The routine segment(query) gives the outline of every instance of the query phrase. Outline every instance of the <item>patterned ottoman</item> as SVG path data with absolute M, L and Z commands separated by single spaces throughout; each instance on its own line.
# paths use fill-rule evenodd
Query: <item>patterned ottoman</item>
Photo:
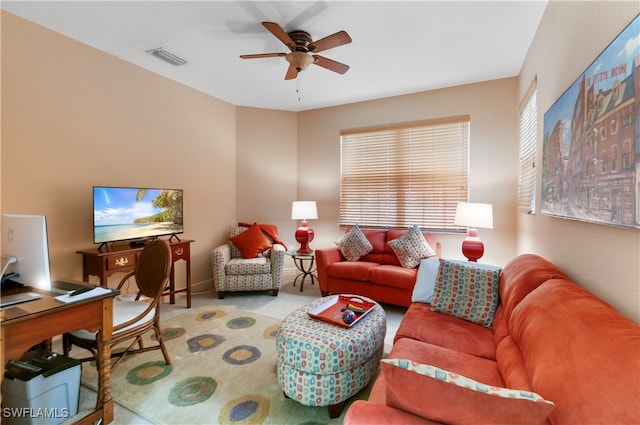
M 386 331 L 386 321 L 384 309 L 372 300 L 359 296 L 358 297 L 375 303 L 375 307 L 350 328 L 345 328 L 309 317 L 306 312 L 332 299 L 336 295 L 319 299 L 294 311 L 285 318 L 279 327 L 276 338 L 278 357 L 277 378 L 286 396 L 306 406 L 328 406 L 329 416 L 333 419 L 341 414 L 345 401 L 366 386 L 378 370 L 383 351 Z

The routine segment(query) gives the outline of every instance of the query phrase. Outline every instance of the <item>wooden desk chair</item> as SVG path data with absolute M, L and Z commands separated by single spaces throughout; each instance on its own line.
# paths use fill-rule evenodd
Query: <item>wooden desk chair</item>
M 171 363 L 160 332 L 160 309 L 162 294 L 169 281 L 172 261 L 170 245 L 164 240 L 154 240 L 146 245 L 139 255 L 135 270 L 124 276 L 118 286 L 119 290 L 129 278 L 135 277 L 139 291 L 135 301 L 123 301 L 116 299 L 113 304 L 113 333 L 111 343 L 112 348 L 125 341 L 133 340 L 125 351 L 112 352 L 112 357 L 118 357 L 112 366 L 112 371 L 122 361 L 126 354 L 142 352 L 158 349 L 162 351 L 166 364 Z M 63 351 L 68 356 L 73 344 L 91 351 L 94 357 L 79 359 L 81 362 L 97 359 L 97 349 L 96 332 L 85 330 L 78 330 L 63 334 Z M 159 344 L 145 347 L 142 340 L 142 336 L 152 329 Z M 138 300 L 142 294 L 149 299 L 142 301 Z M 132 349 L 137 343 L 139 348 Z

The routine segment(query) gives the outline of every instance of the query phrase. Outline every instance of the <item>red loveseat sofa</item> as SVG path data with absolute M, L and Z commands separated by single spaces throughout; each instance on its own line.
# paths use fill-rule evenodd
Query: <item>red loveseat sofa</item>
M 323 296 L 331 294 L 347 293 L 366 296 L 378 302 L 408 307 L 411 303 L 412 293 L 416 280 L 418 269 L 402 267 L 400 262 L 394 251 L 387 243 L 404 235 L 407 231 L 403 229 L 392 229 L 388 230 L 362 230 L 367 240 L 372 244 L 373 250 L 356 261 L 348 261 L 337 247 L 316 249 L 315 252 L 319 287 Z M 437 254 L 441 256 L 441 246 L 433 234 L 423 232 L 426 241 Z
M 360 400 L 353 403 L 345 416 L 344 424 L 517 423 L 540 423 L 557 425 L 600 424 L 640 424 L 640 326 L 625 317 L 609 305 L 573 282 L 554 265 L 539 256 L 525 254 L 514 259 L 503 269 L 499 279 L 499 300 L 491 329 L 450 315 L 431 311 L 429 304 L 413 303 L 406 313 L 394 339 L 394 344 L 388 358 L 382 360 L 382 371 L 375 382 L 368 401 Z M 527 406 L 518 405 L 519 417 L 504 418 L 500 404 L 515 401 L 492 396 L 493 386 L 534 392 L 547 402 L 529 402 Z M 400 359 L 409 359 L 414 363 L 404 362 L 416 369 L 416 364 L 435 366 L 445 381 L 396 367 L 389 363 L 401 364 Z M 448 375 L 460 380 L 460 375 L 487 385 L 488 390 L 464 388 L 445 382 Z M 525 412 L 529 406 L 548 408 L 549 401 L 556 405 L 541 417 Z

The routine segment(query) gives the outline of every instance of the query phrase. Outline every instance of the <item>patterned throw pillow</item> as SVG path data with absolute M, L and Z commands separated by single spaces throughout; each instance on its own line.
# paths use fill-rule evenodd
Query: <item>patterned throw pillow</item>
M 461 375 L 429 365 L 421 364 L 406 359 L 382 359 L 381 363 L 386 385 L 386 400 L 389 405 L 439 423 L 467 424 L 471 423 L 494 424 L 523 424 L 538 425 L 544 422 L 547 417 L 555 407 L 554 403 L 546 400 L 536 393 L 487 385 Z M 433 403 L 425 403 L 425 400 L 438 400 Z
M 499 267 L 471 262 L 440 259 L 440 265 L 433 300 L 430 306 L 431 310 L 455 316 L 486 327 L 491 327 L 499 298 L 499 280 L 501 268 Z
M 388 243 L 398 258 L 402 266 L 406 268 L 413 268 L 419 265 L 422 259 L 437 256 L 436 252 L 431 248 L 417 225 L 413 225 L 402 237 L 389 241 Z
M 373 247 L 356 223 L 349 231 L 338 239 L 335 243 L 345 258 L 349 261 L 356 261 L 363 256 L 373 250 Z

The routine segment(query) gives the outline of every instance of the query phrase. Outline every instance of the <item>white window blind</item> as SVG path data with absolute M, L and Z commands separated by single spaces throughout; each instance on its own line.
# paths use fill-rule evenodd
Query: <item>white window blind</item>
M 470 125 L 468 116 L 365 129 L 341 131 L 341 170 L 340 225 L 344 227 L 356 224 L 363 227 L 386 228 L 402 228 L 414 225 L 433 231 L 465 231 L 453 224 L 457 202 L 468 200 L 469 141 Z
M 523 105 L 520 110 L 519 118 L 520 138 L 519 174 L 518 197 L 517 206 L 519 211 L 529 214 L 535 214 L 536 178 L 536 153 L 537 131 L 537 91 L 534 83 L 529 91 Z

